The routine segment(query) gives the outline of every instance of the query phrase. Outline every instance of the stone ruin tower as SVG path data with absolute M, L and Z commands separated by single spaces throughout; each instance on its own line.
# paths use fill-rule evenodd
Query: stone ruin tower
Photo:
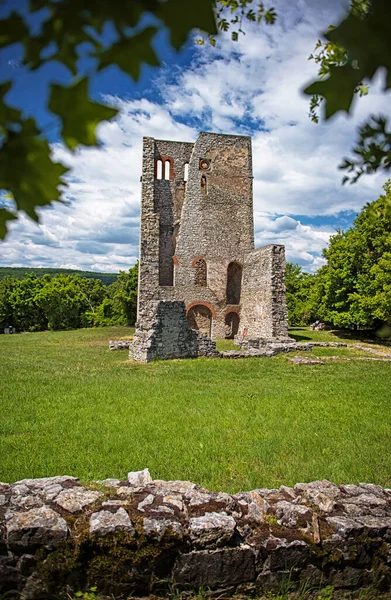
M 250 137 L 201 132 L 195 143 L 165 141 L 144 137 L 143 154 L 139 281 L 138 308 L 138 327 L 146 329 L 150 326 L 151 314 L 159 301 L 184 301 L 189 326 L 213 338 L 232 338 L 236 335 L 274 340 L 288 338 L 285 290 L 285 263 L 284 246 L 273 244 L 254 250 L 252 149 Z

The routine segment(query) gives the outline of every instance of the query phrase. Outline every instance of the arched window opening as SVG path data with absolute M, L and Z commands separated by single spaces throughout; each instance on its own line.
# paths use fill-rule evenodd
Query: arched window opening
M 207 287 L 207 265 L 205 259 L 200 258 L 195 261 L 194 265 L 195 269 L 194 278 L 194 286 Z
M 229 264 L 227 271 L 227 283 L 226 294 L 227 304 L 239 304 L 240 302 L 241 291 L 242 273 L 242 266 L 235 262 Z
M 171 164 L 169 160 L 166 160 L 165 162 L 165 166 L 164 179 L 166 180 L 170 180 L 170 174 Z
M 233 339 L 238 332 L 240 319 L 238 314 L 235 312 L 231 312 L 226 315 L 225 320 L 225 339 Z
M 212 316 L 211 310 L 207 307 L 203 305 L 198 305 L 191 307 L 187 314 L 187 318 L 189 326 L 193 329 L 197 330 L 210 336 L 211 332 Z
M 184 181 L 186 182 L 188 181 L 189 169 L 189 163 L 185 163 L 184 168 Z
M 201 180 L 201 193 L 205 195 L 207 192 L 207 183 L 206 176 L 204 175 L 202 175 Z
M 163 175 L 163 164 L 162 160 L 158 159 L 156 165 L 156 178 L 159 180 L 161 180 Z

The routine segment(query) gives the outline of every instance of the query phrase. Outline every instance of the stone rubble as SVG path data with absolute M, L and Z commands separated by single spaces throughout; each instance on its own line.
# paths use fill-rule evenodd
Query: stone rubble
M 109 348 L 111 351 L 118 350 L 129 350 L 130 347 L 132 343 L 132 341 L 117 340 L 110 340 L 109 343 Z
M 75 478 L 67 476 L 24 480 L 12 484 L 0 483 L 0 595 L 14 590 L 24 600 L 36 600 L 55 596 L 60 600 L 72 597 L 78 591 L 95 585 L 101 594 L 149 595 L 165 588 L 208 588 L 226 596 L 236 593 L 257 594 L 279 589 L 284 578 L 297 587 L 304 582 L 349 590 L 369 585 L 386 590 L 391 584 L 391 490 L 369 483 L 337 485 L 325 480 L 271 489 L 260 488 L 235 494 L 209 491 L 189 481 L 152 480 L 148 469 L 129 473 L 126 480 L 107 479 L 85 487 Z

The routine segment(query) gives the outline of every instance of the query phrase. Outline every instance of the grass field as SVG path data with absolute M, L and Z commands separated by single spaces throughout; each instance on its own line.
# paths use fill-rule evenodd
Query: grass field
M 86 480 L 126 476 L 127 471 L 149 467 L 153 477 L 164 479 L 188 479 L 216 490 L 233 491 L 327 478 L 338 483 L 368 481 L 391 487 L 391 362 L 328 361 L 327 356 L 356 357 L 363 353 L 354 349 L 318 348 L 313 353 L 326 358 L 324 366 L 292 365 L 285 356 L 236 360 L 211 359 L 160 361 L 145 365 L 128 362 L 126 351 L 108 351 L 108 339 L 128 338 L 132 330 L 121 328 L 98 329 L 0 336 L 1 383 L 0 396 L 0 480 L 8 482 L 23 478 L 67 474 Z M 291 331 L 299 339 L 339 340 L 329 332 Z M 220 342 L 220 347 L 229 347 L 232 342 Z

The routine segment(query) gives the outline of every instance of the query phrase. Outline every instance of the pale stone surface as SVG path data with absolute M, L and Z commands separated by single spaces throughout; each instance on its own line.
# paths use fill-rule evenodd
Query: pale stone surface
M 276 509 L 276 517 L 279 524 L 288 527 L 295 527 L 299 522 L 303 527 L 304 521 L 311 522 L 312 520 L 312 511 L 310 508 L 303 506 L 294 504 L 290 502 L 285 501 L 281 501 L 276 503 L 275 507 Z
M 176 537 L 181 538 L 183 534 L 183 530 L 181 525 L 179 522 L 167 519 L 163 519 L 145 518 L 143 524 L 144 532 L 147 537 L 154 537 L 161 541 L 163 536 L 167 533 Z
M 74 488 L 69 490 L 67 489 L 62 491 L 55 499 L 55 503 L 67 511 L 73 513 L 80 511 L 87 506 L 91 505 L 99 499 L 104 497 L 103 494 L 97 491 L 87 490 L 83 488 Z
M 236 525 L 235 519 L 232 517 L 221 513 L 211 512 L 199 517 L 190 518 L 189 523 L 190 537 L 194 544 L 200 547 L 207 547 L 211 545 L 221 546 L 227 542 L 232 538 Z
M 255 491 L 251 491 L 249 495 L 248 512 L 249 517 L 257 521 L 262 522 L 264 521 L 264 517 L 270 507 L 269 503 L 259 494 Z
M 7 541 L 11 548 L 19 548 L 23 549 L 39 545 L 46 546 L 55 546 L 67 537 L 68 530 L 66 522 L 58 513 L 47 507 L 41 507 L 32 509 L 26 512 L 17 513 L 6 522 Z
M 19 481 L 15 483 L 13 487 L 16 486 L 23 485 L 34 488 L 43 489 L 50 486 L 58 484 L 62 485 L 69 482 L 78 483 L 78 478 L 71 476 L 66 475 L 64 476 L 56 476 L 44 478 L 28 479 L 24 479 Z
M 152 478 L 149 472 L 148 468 L 142 469 L 144 470 L 133 472 L 129 472 L 127 477 L 130 484 L 130 485 L 138 487 L 143 486 L 151 482 L 152 482 Z
M 176 492 L 181 494 L 185 494 L 189 493 L 192 494 L 194 489 L 196 488 L 196 484 L 189 481 L 172 480 L 168 481 L 160 480 L 153 480 L 153 484 L 158 488 L 169 491 Z
M 289 357 L 288 360 L 289 360 L 295 364 L 316 365 L 323 365 L 325 364 L 323 360 L 301 356 L 296 356 L 292 357 Z
M 104 510 L 92 514 L 90 518 L 90 534 L 105 535 L 110 534 L 120 530 L 125 531 L 131 535 L 134 535 L 135 531 L 129 516 L 122 506 L 114 513 Z
M 119 487 L 121 482 L 119 479 L 111 478 L 107 478 L 107 479 L 96 482 L 107 487 L 111 488 L 115 488 Z
M 183 510 L 183 505 L 182 496 L 178 494 L 170 494 L 163 497 L 163 502 L 169 504 L 170 504 L 176 507 L 181 511 Z
M 138 504 L 138 510 L 144 512 L 145 505 L 146 506 L 151 505 L 154 501 L 154 497 L 151 493 Z

